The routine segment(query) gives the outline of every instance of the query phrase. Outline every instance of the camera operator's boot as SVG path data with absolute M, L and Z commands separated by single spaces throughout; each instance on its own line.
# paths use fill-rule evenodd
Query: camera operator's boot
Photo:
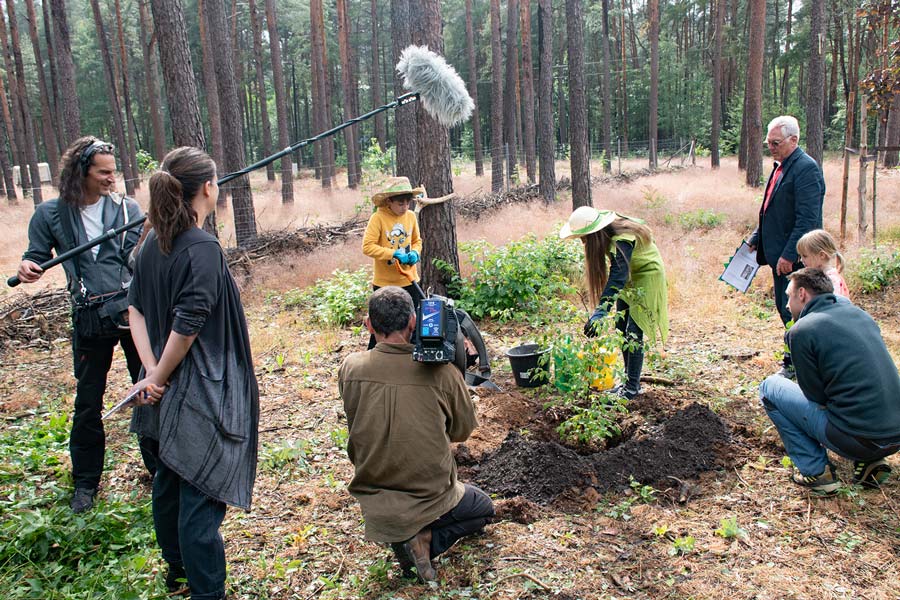
M 424 529 L 412 538 L 402 544 L 407 555 L 414 565 L 419 579 L 424 583 L 437 580 L 437 574 L 431 563 L 430 556 L 430 547 L 432 534 L 430 529 Z

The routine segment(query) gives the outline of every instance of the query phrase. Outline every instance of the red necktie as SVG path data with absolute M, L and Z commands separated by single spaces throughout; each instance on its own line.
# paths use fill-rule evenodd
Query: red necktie
M 780 178 L 782 170 L 780 163 L 775 170 L 770 180 L 769 185 L 766 191 L 766 195 L 765 200 L 763 207 L 763 213 L 765 213 L 768 207 L 773 192 Z

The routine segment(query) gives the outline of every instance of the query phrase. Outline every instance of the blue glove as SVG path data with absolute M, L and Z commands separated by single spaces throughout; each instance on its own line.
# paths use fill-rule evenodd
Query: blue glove
M 598 307 L 593 313 L 584 326 L 584 335 L 591 338 L 598 336 L 597 328 L 601 325 L 600 324 L 607 314 L 607 311 L 602 307 Z
M 410 250 L 406 255 L 406 259 L 405 264 L 414 265 L 418 263 L 420 257 L 418 252 L 414 250 Z
M 399 250 L 394 251 L 393 256 L 399 262 L 402 264 L 406 264 L 407 257 L 407 253 L 401 249 L 397 249 Z

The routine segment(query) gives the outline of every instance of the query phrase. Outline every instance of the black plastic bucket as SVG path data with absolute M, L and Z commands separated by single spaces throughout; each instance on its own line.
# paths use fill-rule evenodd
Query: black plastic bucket
M 548 348 L 540 349 L 539 344 L 525 344 L 510 349 L 505 353 L 509 359 L 516 385 L 520 387 L 536 387 L 547 384 L 549 380 L 548 375 L 549 363 L 543 365 L 539 364 L 542 355 L 548 352 Z M 534 373 L 538 369 L 543 371 L 539 374 Z

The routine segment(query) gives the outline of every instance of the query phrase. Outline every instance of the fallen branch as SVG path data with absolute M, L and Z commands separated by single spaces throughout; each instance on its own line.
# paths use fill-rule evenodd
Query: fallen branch
M 529 574 L 524 572 L 520 572 L 505 576 L 495 582 L 495 585 L 498 586 L 505 581 L 518 577 L 521 577 L 529 580 L 536 584 L 546 591 L 550 591 L 551 587 Z M 487 598 L 490 598 L 500 591 L 499 589 L 489 594 Z

